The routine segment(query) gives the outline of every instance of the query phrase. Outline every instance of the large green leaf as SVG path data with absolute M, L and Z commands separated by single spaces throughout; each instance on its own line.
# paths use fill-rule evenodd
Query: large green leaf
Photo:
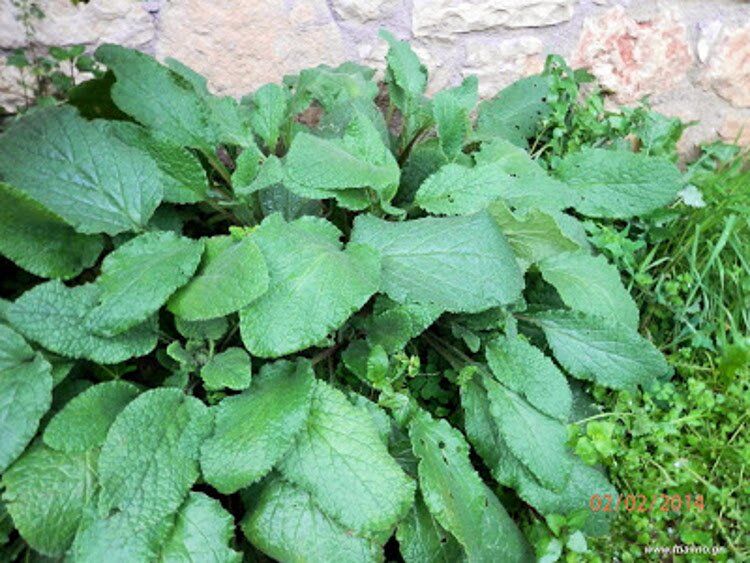
M 495 561 L 514 562 L 533 561 L 533 554 L 522 534 L 492 491 L 485 485 L 472 466 L 469 457 L 469 448 L 462 435 L 444 420 L 434 420 L 425 411 L 419 411 L 411 423 L 409 429 L 413 451 L 419 460 L 418 471 L 421 491 L 429 511 L 441 525 L 453 535 L 464 548 L 468 561 L 477 562 Z
M 58 452 L 41 444 L 35 444 L 4 473 L 2 483 L 5 489 L 3 499 L 22 538 L 35 550 L 50 557 L 62 557 L 70 546 L 87 509 L 95 497 L 96 489 L 96 453 L 92 451 L 73 453 Z
M 205 199 L 208 188 L 208 181 L 204 170 L 200 162 L 195 155 L 183 147 L 171 141 L 151 135 L 148 130 L 134 123 L 125 121 L 110 121 L 104 122 L 107 132 L 114 136 L 124 143 L 143 152 L 154 160 L 161 173 L 161 180 L 164 191 L 164 201 L 181 204 L 198 202 Z
M 168 309 L 177 316 L 187 320 L 202 320 L 224 316 L 239 310 L 264 293 L 268 288 L 268 272 L 264 258 L 253 238 L 248 236 L 236 240 L 231 236 L 216 236 L 205 239 L 205 250 L 200 267 L 196 276 L 174 294 L 168 303 Z
M 647 385 L 672 371 L 662 355 L 653 345 L 634 330 L 622 324 L 612 323 L 602 318 L 576 312 L 562 311 L 548 311 L 534 314 L 530 320 L 541 327 L 555 356 L 565 369 L 574 376 L 583 379 L 592 380 L 602 385 L 617 389 L 633 389 L 637 385 Z
M 172 518 L 164 518 L 157 522 L 143 521 L 131 513 L 114 511 L 110 516 L 101 518 L 90 517 L 86 515 L 68 553 L 68 558 L 78 563 L 99 563 L 106 560 L 127 562 L 134 561 L 156 561 L 173 524 Z
M 344 197 L 341 191 L 356 188 L 370 188 L 379 194 L 381 200 L 387 202 L 394 196 L 399 182 L 400 171 L 398 164 L 373 124 L 364 114 L 357 112 L 346 128 L 344 137 L 329 139 L 302 132 L 295 136 L 284 162 L 285 176 L 285 186 L 298 195 L 309 198 Z
M 486 346 L 486 358 L 492 373 L 499 382 L 522 396 L 540 412 L 564 422 L 569 418 L 572 402 L 572 395 L 566 379 L 549 358 L 522 337 L 500 337 Z
M 626 218 L 651 212 L 672 202 L 682 187 L 681 174 L 674 164 L 665 159 L 632 152 L 587 148 L 580 152 L 571 154 L 562 160 L 557 169 L 558 176 L 580 194 L 581 201 L 576 204 L 576 209 L 586 215 L 597 217 Z
M 50 364 L 39 355 L 31 359 L 0 371 L 0 437 L 0 472 L 4 471 L 23 451 L 36 433 L 40 420 L 50 407 L 52 398 L 52 380 Z
M 281 361 L 264 366 L 250 388 L 242 394 L 225 398 L 216 406 L 212 408 L 215 416 L 215 428 L 212 436 L 204 442 L 201 452 L 201 466 L 206 481 L 224 494 L 229 494 L 249 485 L 266 475 L 290 448 L 308 420 L 314 376 L 309 362 L 300 360 L 296 363 Z
M 488 211 L 498 224 L 511 245 L 521 266 L 525 269 L 530 265 L 561 253 L 574 251 L 580 249 L 579 243 L 565 234 L 557 220 L 553 214 L 534 208 L 530 209 L 525 212 L 512 212 L 503 201 L 496 201 L 489 206 Z
M 328 514 L 346 527 L 358 533 L 369 535 L 381 533 L 391 529 L 413 504 L 414 484 L 388 453 L 369 414 L 351 404 L 341 392 L 317 379 L 313 393 L 310 417 L 292 449 L 282 461 L 279 467 L 284 477 L 311 494 L 315 502 Z
M 420 207 L 433 214 L 463 215 L 477 212 L 485 208 L 496 199 L 503 197 L 513 180 L 509 174 L 492 164 L 472 167 L 451 163 L 442 167 L 423 182 L 416 194 L 415 201 Z
M 252 543 L 270 557 L 280 561 L 299 563 L 307 561 L 334 561 L 342 563 L 365 563 L 382 561 L 382 548 L 370 540 L 359 536 L 343 526 L 324 513 L 308 493 L 278 478 L 266 482 L 242 523 L 243 532 Z
M 480 150 L 472 156 L 478 166 L 493 166 L 497 172 L 509 177 L 503 186 L 502 198 L 509 204 L 518 209 L 535 208 L 553 211 L 576 206 L 580 200 L 580 194 L 563 182 L 548 175 L 546 171 L 524 150 L 503 139 L 496 138 L 482 143 Z
M 87 328 L 86 317 L 100 302 L 101 291 L 96 285 L 91 284 L 68 288 L 58 281 L 51 281 L 39 285 L 23 294 L 9 307 L 7 314 L 9 322 L 26 337 L 37 342 L 51 351 L 67 357 L 89 359 L 95 362 L 107 364 L 121 362 L 130 358 L 146 355 L 155 347 L 157 339 L 155 318 L 151 318 L 127 331 L 110 338 L 99 336 Z
M 30 361 L 34 359 L 34 351 L 28 344 L 23 337 L 5 324 L 0 323 L 0 371 L 17 366 L 19 364 Z
M 234 537 L 234 520 L 218 501 L 202 493 L 192 492 L 177 513 L 174 526 L 161 551 L 159 561 L 165 563 L 239 563 L 242 559 L 242 554 L 229 547 Z
M 172 232 L 152 232 L 138 236 L 119 247 L 105 258 L 101 266 L 101 273 L 95 284 L 100 291 L 99 303 L 87 316 L 85 322 L 87 329 L 104 336 L 115 336 L 142 322 L 159 310 L 173 292 L 188 281 L 198 266 L 203 250 L 203 242 L 180 236 Z
M 510 303 L 519 298 L 523 285 L 522 275 L 509 244 L 493 220 L 485 213 L 465 217 L 427 218 L 397 223 L 389 222 L 367 215 L 357 216 L 352 234 L 352 241 L 366 244 L 378 250 L 381 256 L 382 268 L 381 290 L 395 301 L 425 303 L 453 312 L 476 312 L 496 306 Z
M 496 422 L 499 432 L 509 449 L 537 479 L 547 487 L 554 490 L 561 490 L 565 485 L 570 473 L 570 462 L 567 456 L 567 430 L 562 422 L 547 415 L 509 388 L 490 378 L 484 378 L 483 383 L 490 401 L 490 411 Z
M 584 251 L 562 253 L 549 256 L 539 263 L 539 269 L 545 281 L 554 286 L 565 304 L 573 309 L 596 316 L 601 316 L 613 323 L 619 322 L 633 330 L 637 330 L 639 317 L 638 307 L 623 285 L 617 268 L 609 263 L 603 256 L 593 256 Z
M 265 220 L 253 236 L 265 258 L 269 270 L 270 282 L 268 291 L 240 312 L 242 341 L 252 354 L 261 357 L 276 357 L 299 351 L 320 342 L 329 332 L 341 326 L 348 317 L 362 306 L 378 288 L 379 266 L 377 255 L 371 248 L 358 244 L 349 244 L 344 251 L 339 240 L 341 234 L 335 226 L 323 219 L 304 217 L 287 224 L 280 215 L 273 215 Z
M 579 514 L 584 511 L 589 514 L 583 528 L 586 533 L 594 535 L 605 534 L 614 513 L 591 512 L 587 504 L 592 494 L 612 494 L 615 498 L 617 493 L 601 472 L 585 464 L 579 459 L 568 452 L 570 473 L 564 488 L 556 492 L 542 486 L 534 476 L 511 452 L 499 432 L 490 410 L 490 402 L 484 389 L 478 381 L 474 380 L 465 383 L 461 388 L 461 401 L 464 412 L 464 421 L 467 434 L 472 444 L 489 468 L 499 483 L 514 488 L 524 500 L 545 515 L 561 514 L 566 515 Z
M 144 526 L 157 522 L 176 511 L 184 500 L 190 488 L 199 476 L 198 460 L 200 446 L 211 430 L 212 422 L 208 409 L 202 402 L 175 389 L 153 389 L 142 394 L 126 406 L 112 424 L 102 447 L 98 463 L 98 473 L 100 481 L 99 512 L 105 516 L 114 510 L 127 514 Z
M 484 137 L 498 136 L 508 140 L 521 147 L 527 146 L 527 139 L 535 135 L 543 119 L 551 113 L 551 108 L 547 101 L 547 97 L 550 93 L 549 78 L 542 76 L 532 76 L 517 81 L 506 87 L 490 100 L 481 103 L 478 108 L 477 129 L 478 134 Z
M 43 277 L 66 279 L 74 277 L 94 263 L 103 248 L 103 241 L 100 236 L 79 234 L 59 217 L 49 211 L 23 192 L 9 185 L 0 183 L 0 253 L 8 258 L 22 268 L 38 276 Z
M 163 192 L 160 173 L 154 161 L 138 150 L 128 146 L 107 133 L 100 123 L 84 120 L 72 107 L 60 106 L 37 110 L 12 123 L 0 138 L 0 178 L 17 188 L 63 219 L 81 233 L 106 233 L 112 235 L 126 231 L 143 230 L 162 198 Z
M 430 513 L 421 496 L 417 495 L 416 503 L 408 515 L 399 524 L 396 533 L 400 548 L 400 552 L 406 563 L 455 563 L 463 559 L 463 550 L 454 537 L 449 534 L 435 519 Z
M 96 58 L 112 70 L 117 79 L 111 90 L 112 97 L 118 107 L 161 136 L 177 144 L 211 151 L 219 143 L 244 145 L 252 142 L 248 111 L 231 98 L 220 98 L 210 95 L 204 80 L 182 64 L 172 64 L 170 68 L 160 64 L 150 56 L 135 50 L 107 43 L 96 50 Z
M 139 391 L 135 385 L 126 381 L 109 381 L 92 386 L 72 399 L 50 421 L 45 429 L 43 437 L 46 444 L 56 450 L 69 453 L 79 453 L 102 445 L 110 427 L 123 408 L 138 395 Z

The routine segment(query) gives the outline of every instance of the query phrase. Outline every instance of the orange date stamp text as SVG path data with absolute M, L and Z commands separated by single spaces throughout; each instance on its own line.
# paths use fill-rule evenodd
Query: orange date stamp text
M 668 512 L 682 512 L 695 511 L 702 512 L 705 508 L 704 495 L 678 494 L 671 495 L 660 493 L 655 495 L 635 494 L 623 494 L 619 495 L 603 494 L 592 494 L 589 500 L 589 509 L 594 512 L 616 512 L 620 511 L 635 512 L 651 512 L 655 511 Z

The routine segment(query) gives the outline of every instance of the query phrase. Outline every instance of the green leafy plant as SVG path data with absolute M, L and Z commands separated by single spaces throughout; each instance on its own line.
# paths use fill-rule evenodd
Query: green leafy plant
M 543 532 L 550 529 L 572 554 L 587 551 L 586 537 L 607 533 L 610 514 L 588 510 L 591 494 L 617 494 L 604 474 L 570 448 L 568 424 L 589 415 L 591 382 L 612 389 L 650 388 L 672 373 L 663 355 L 638 332 L 638 311 L 613 265 L 591 251 L 582 217 L 624 219 L 652 212 L 673 201 L 684 184 L 680 173 L 668 159 L 616 148 L 590 147 L 565 155 L 549 174 L 526 150 L 544 126 L 554 82 L 547 74 L 521 80 L 479 105 L 476 124 L 470 119 L 478 97 L 475 78 L 426 98 L 427 72 L 407 45 L 383 31 L 388 47 L 385 97 L 368 69 L 354 64 L 310 69 L 261 88 L 240 102 L 210 94 L 203 78 L 175 60 L 162 65 L 142 53 L 107 44 L 95 54 L 108 73 L 77 88 L 68 104 L 38 109 L 13 122 L 0 138 L 0 252 L 14 265 L 0 313 L 0 381 L 2 504 L 16 531 L 8 530 L 5 553 L 15 557 L 28 550 L 76 561 L 177 559 L 235 561 L 260 551 L 277 560 L 376 561 L 399 552 L 406 561 L 531 561 L 556 549 Z

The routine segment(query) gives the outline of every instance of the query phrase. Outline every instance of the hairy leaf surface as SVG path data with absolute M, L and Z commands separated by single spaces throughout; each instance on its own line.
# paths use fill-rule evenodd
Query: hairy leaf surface
M 58 452 L 37 442 L 4 473 L 2 483 L 5 488 L 3 499 L 14 522 L 24 540 L 37 551 L 50 557 L 62 557 L 70 546 L 87 509 L 94 499 L 96 491 L 95 452 L 87 451 L 72 453 Z
M 36 433 L 40 420 L 50 407 L 52 398 L 52 380 L 50 364 L 39 355 L 32 359 L 0 370 L 0 437 L 0 472 L 4 471 L 23 451 Z
M 138 150 L 128 146 L 109 134 L 99 123 L 85 120 L 71 107 L 61 106 L 47 108 L 32 112 L 10 125 L 0 138 L 0 178 L 22 191 L 75 228 L 78 232 L 86 234 L 105 233 L 112 235 L 126 231 L 142 231 L 164 196 L 160 172 L 153 160 Z
M 242 559 L 242 554 L 230 548 L 234 535 L 234 520 L 218 501 L 202 493 L 192 492 L 180 508 L 175 518 L 175 523 L 161 551 L 159 561 L 166 563 L 200 562 L 205 563 L 239 563 Z
M 101 488 L 99 498 L 99 513 L 105 515 L 116 509 L 145 524 L 158 521 L 178 510 L 191 486 L 199 478 L 198 459 L 201 444 L 211 431 L 212 421 L 208 408 L 200 401 L 175 389 L 153 389 L 142 394 L 123 409 L 110 428 L 99 457 L 98 470 Z
M 632 389 L 637 385 L 646 385 L 672 371 L 665 359 L 650 342 L 625 325 L 609 322 L 602 318 L 594 317 L 581 313 L 562 311 L 550 311 L 535 314 L 532 320 L 540 325 L 555 356 L 565 369 L 574 376 L 582 379 L 593 380 L 602 385 L 617 389 Z
M 638 307 L 622 283 L 618 270 L 601 255 L 595 257 L 585 252 L 568 252 L 549 256 L 539 263 L 539 269 L 544 279 L 555 287 L 565 304 L 573 309 L 592 315 L 603 317 L 613 323 L 620 323 L 633 330 L 637 330 L 639 317 Z
M 138 395 L 139 391 L 136 386 L 126 381 L 109 381 L 92 386 L 69 401 L 50 421 L 44 431 L 43 440 L 48 446 L 61 452 L 78 453 L 100 446 L 104 443 L 108 430 L 120 412 Z
M 193 321 L 225 316 L 242 308 L 264 293 L 268 288 L 268 271 L 264 258 L 253 237 L 246 236 L 237 241 L 230 236 L 216 236 L 205 239 L 205 250 L 197 275 L 174 294 L 168 302 L 168 307 L 176 316 Z
M 370 540 L 353 533 L 324 513 L 310 495 L 303 490 L 278 478 L 273 478 L 264 484 L 259 496 L 242 523 L 243 532 L 252 543 L 269 556 L 281 561 L 335 561 L 343 563 L 362 563 L 382 561 L 382 548 Z
M 532 552 L 525 539 L 498 499 L 482 481 L 469 461 L 469 448 L 462 435 L 444 420 L 434 420 L 426 412 L 419 412 L 411 423 L 409 431 L 414 453 L 419 460 L 418 471 L 421 491 L 429 511 L 444 528 L 454 535 L 465 551 L 468 561 L 514 561 L 523 562 L 533 560 Z
M 251 354 L 262 357 L 277 357 L 301 350 L 320 342 L 330 331 L 339 327 L 348 317 L 362 306 L 378 288 L 378 257 L 372 249 L 359 244 L 349 244 L 344 251 L 339 241 L 340 233 L 334 225 L 322 219 L 304 217 L 287 224 L 280 215 L 273 215 L 265 220 L 253 236 L 267 262 L 270 280 L 268 291 L 240 312 L 242 340 Z
M 149 319 L 127 331 L 110 338 L 99 336 L 86 327 L 86 317 L 100 302 L 101 290 L 93 284 L 68 288 L 58 281 L 51 281 L 39 285 L 23 294 L 8 309 L 8 319 L 14 327 L 28 338 L 37 342 L 53 352 L 72 358 L 85 358 L 103 364 L 115 363 L 147 354 L 155 347 L 157 338 L 155 318 Z
M 292 449 L 282 461 L 279 468 L 284 477 L 311 494 L 315 502 L 329 515 L 348 528 L 358 533 L 369 535 L 387 531 L 405 514 L 413 501 L 414 484 L 388 453 L 369 414 L 351 404 L 341 392 L 317 379 L 314 389 L 309 420 Z
M 427 218 L 397 223 L 388 222 L 369 215 L 363 215 L 356 218 L 351 241 L 367 244 L 379 251 L 381 257 L 382 269 L 381 290 L 397 302 L 414 302 L 431 304 L 451 312 L 476 312 L 495 306 L 511 303 L 519 297 L 523 283 L 521 274 L 509 244 L 497 226 L 486 213 L 465 217 Z
M 625 151 L 586 148 L 580 152 L 569 155 L 561 163 L 557 170 L 559 177 L 580 194 L 581 200 L 575 207 L 583 214 L 595 217 L 625 218 L 648 213 L 673 201 L 682 187 L 681 175 L 678 169 L 668 160 Z
M 188 281 L 198 266 L 203 250 L 203 243 L 168 232 L 153 232 L 138 236 L 119 247 L 105 258 L 101 266 L 101 273 L 95 283 L 100 292 L 99 303 L 86 317 L 86 326 L 91 331 L 104 336 L 115 336 L 144 321 L 158 310 L 175 290 Z
M 203 444 L 201 454 L 201 466 L 206 481 L 224 494 L 232 493 L 255 482 L 267 474 L 292 446 L 295 438 L 302 430 L 309 416 L 313 381 L 313 373 L 308 361 L 300 360 L 296 363 L 282 361 L 265 365 L 248 390 L 242 394 L 225 398 L 214 408 L 215 424 L 213 435 Z
M 67 279 L 74 277 L 93 264 L 103 248 L 103 242 L 100 236 L 79 234 L 59 217 L 21 191 L 9 185 L 0 183 L 0 253 L 8 258 L 22 268 L 40 277 Z

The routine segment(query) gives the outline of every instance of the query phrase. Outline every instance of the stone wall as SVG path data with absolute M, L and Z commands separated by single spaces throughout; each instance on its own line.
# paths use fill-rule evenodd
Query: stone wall
M 46 16 L 37 26 L 34 39 L 40 46 L 85 43 L 93 48 L 101 42 L 114 42 L 142 49 L 161 58 L 174 56 L 206 76 L 215 92 L 240 96 L 266 82 L 279 80 L 284 74 L 323 62 L 333 64 L 352 59 L 382 67 L 385 48 L 376 31 L 383 25 L 402 38 L 409 39 L 430 70 L 432 91 L 457 83 L 464 76 L 475 73 L 480 79 L 480 95 L 489 96 L 518 77 L 539 71 L 547 53 L 560 53 L 576 65 L 588 67 L 611 93 L 613 101 L 628 104 L 648 95 L 657 110 L 701 123 L 689 130 L 683 149 L 718 136 L 750 145 L 750 2 L 741 0 L 236 0 L 224 3 L 201 0 L 93 0 L 75 7 L 67 0 L 38 0 Z M 6 53 L 27 41 L 11 0 L 0 0 L 0 50 Z M 14 70 L 0 63 L 0 105 L 13 106 L 20 98 Z

